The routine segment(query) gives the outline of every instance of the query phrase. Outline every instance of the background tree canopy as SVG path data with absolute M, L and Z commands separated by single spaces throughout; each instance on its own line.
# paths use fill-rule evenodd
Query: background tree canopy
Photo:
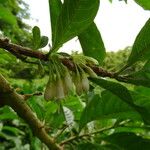
M 100 0 L 65 0 L 63 3 L 59 0 L 49 0 L 52 34 L 52 48 L 48 51 L 42 51 L 41 48 L 44 48 L 48 43 L 48 38 L 40 34 L 40 30 L 36 25 L 33 29 L 22 20 L 29 19 L 28 6 L 23 0 L 0 0 L 0 29 L 1 33 L 0 42 L 0 150 L 10 149 L 11 150 L 28 150 L 32 149 L 37 150 L 45 149 L 60 150 L 62 149 L 67 150 L 77 149 L 82 150 L 88 149 L 99 150 L 103 149 L 110 150 L 150 150 L 150 74 L 149 67 L 150 63 L 149 59 L 150 41 L 150 19 L 144 24 L 135 41 L 132 47 L 127 47 L 123 50 L 115 52 L 106 52 L 104 44 L 99 30 L 94 22 L 94 19 L 99 8 Z M 80 55 L 76 52 L 70 55 L 66 53 L 58 52 L 60 47 L 75 36 L 78 36 L 83 51 Z M 150 4 L 149 0 L 140 1 L 136 0 L 134 1 L 146 10 L 150 10 Z

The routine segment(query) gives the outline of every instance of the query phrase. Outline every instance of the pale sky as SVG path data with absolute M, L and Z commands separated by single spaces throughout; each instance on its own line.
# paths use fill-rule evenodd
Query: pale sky
M 112 4 L 107 0 L 101 0 L 100 8 L 97 15 L 95 19 L 95 23 L 96 23 L 98 28 L 100 31 L 107 51 L 116 51 L 122 49 L 123 49 L 128 46 L 132 46 L 136 36 L 140 30 L 142 26 L 143 26 L 150 16 L 150 11 L 146 11 L 141 7 L 136 4 L 133 0 L 128 0 L 128 4 L 122 1 L 114 0 Z M 48 36 L 49 38 L 51 34 L 50 27 L 50 20 L 49 15 L 48 0 L 35 0 L 29 0 L 31 1 L 25 0 L 29 5 L 30 6 L 30 10 L 31 16 L 33 19 L 27 22 L 32 26 L 36 25 L 40 27 L 42 34 Z M 73 50 L 81 50 L 81 48 L 77 38 L 74 38 L 74 39 L 66 43 L 61 49 L 63 51 L 70 52 Z

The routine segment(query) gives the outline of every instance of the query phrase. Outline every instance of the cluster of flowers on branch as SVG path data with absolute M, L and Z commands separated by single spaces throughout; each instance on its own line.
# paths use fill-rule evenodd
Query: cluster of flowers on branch
M 57 54 L 55 54 L 50 57 L 48 65 L 49 69 L 49 79 L 46 86 L 45 90 L 44 95 L 45 100 L 49 101 L 50 100 L 59 100 L 64 98 L 70 93 L 76 93 L 77 95 L 81 95 L 82 93 L 90 91 L 89 90 L 89 82 L 88 78 L 89 76 L 93 77 L 97 77 L 97 76 L 94 72 L 87 64 L 98 64 L 96 60 L 92 58 L 85 56 L 81 54 L 73 53 L 71 56 L 71 58 L 74 64 L 75 68 L 75 70 L 73 71 L 69 70 L 66 66 L 64 66 L 60 60 L 61 55 Z

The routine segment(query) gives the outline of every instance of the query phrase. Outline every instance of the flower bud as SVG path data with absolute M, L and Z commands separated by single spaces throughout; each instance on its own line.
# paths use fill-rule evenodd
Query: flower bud
M 64 82 L 67 92 L 67 93 L 71 91 L 73 91 L 73 82 L 71 77 L 68 71 L 67 71 L 64 78 Z
M 82 87 L 83 91 L 88 92 L 89 90 L 89 81 L 86 75 L 86 74 L 83 73 L 82 75 L 81 84 L 82 82 Z
M 45 89 L 44 96 L 45 100 L 48 101 L 55 98 L 56 96 L 56 87 L 55 82 L 52 82 L 48 81 L 48 82 Z
M 63 99 L 65 97 L 64 90 L 63 82 L 62 82 L 61 78 L 58 78 L 57 82 L 56 83 L 56 93 L 57 91 L 56 96 L 57 94 L 56 98 L 59 99 Z
M 91 77 L 96 78 L 97 76 L 97 75 L 90 67 L 86 66 L 84 66 L 84 67 L 86 71 L 89 75 Z
M 81 95 L 83 91 L 82 86 L 81 79 L 79 75 L 75 74 L 74 77 L 74 82 L 76 89 L 76 93 L 79 95 Z
M 85 56 L 86 58 L 87 63 L 92 64 L 98 65 L 99 64 L 97 60 L 92 57 Z

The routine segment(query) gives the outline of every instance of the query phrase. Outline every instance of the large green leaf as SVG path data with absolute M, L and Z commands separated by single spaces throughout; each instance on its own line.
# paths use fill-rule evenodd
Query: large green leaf
M 134 1 L 146 10 L 150 10 L 150 0 L 134 0 Z
M 92 121 L 95 120 L 103 119 L 107 118 L 116 119 L 140 119 L 140 118 L 139 114 L 130 107 L 124 102 L 119 99 L 121 98 L 119 98 L 108 91 L 104 91 L 103 93 L 102 91 L 101 98 L 99 95 L 95 95 L 88 104 L 85 108 L 81 116 L 80 123 L 80 129 L 82 129 L 87 123 Z
M 53 45 L 55 33 L 56 31 L 56 25 L 59 15 L 60 14 L 62 5 L 61 0 L 49 0 L 49 4 L 50 14 L 51 23 L 52 35 L 52 45 Z
M 149 150 L 150 148 L 150 141 L 149 139 L 145 139 L 133 133 L 115 133 L 117 134 L 113 134 L 103 139 L 105 141 L 109 143 L 111 143 L 115 145 L 116 145 L 116 147 L 120 150 Z
M 136 39 L 133 46 L 132 51 L 127 62 L 127 66 L 130 66 L 136 62 L 136 61 L 149 59 L 150 57 L 150 19 L 149 19 L 141 30 L 136 38 Z
M 17 22 L 16 17 L 12 14 L 10 10 L 6 8 L 1 5 L 0 6 L 0 21 L 3 21 L 13 26 L 17 26 Z
M 140 71 L 138 72 L 137 72 L 131 75 L 127 76 L 124 78 L 118 78 L 118 81 L 122 81 L 128 83 L 135 84 L 133 85 L 141 86 L 150 87 L 150 78 L 148 78 L 145 72 L 141 71 Z
M 119 98 L 125 102 L 135 110 L 141 114 L 143 120 L 146 124 L 150 124 L 150 114 L 144 107 L 134 104 L 134 101 L 128 89 L 124 86 L 118 83 L 117 83 L 103 79 L 99 78 L 90 78 L 92 82 L 96 83 L 97 84 L 105 89 L 109 90 L 110 91 L 114 94 L 118 96 Z
M 95 17 L 99 7 L 99 0 L 77 0 L 64 0 L 64 3 L 62 7 L 61 12 L 56 24 L 56 31 L 54 37 L 54 43 L 52 51 L 56 51 L 58 48 L 62 46 L 62 44 L 66 42 L 74 37 L 78 35 L 90 25 L 93 21 Z
M 104 58 L 106 53 L 105 50 L 104 44 L 99 31 L 97 28 L 96 24 L 93 22 L 91 25 L 78 36 L 83 50 L 83 53 L 88 56 L 92 57 L 98 60 L 99 63 L 103 63 L 102 62 Z
M 124 78 L 125 77 L 121 78 L 123 77 L 118 77 L 118 80 L 121 81 L 125 81 L 126 83 L 130 83 L 136 85 L 140 86 L 139 85 L 147 87 L 150 87 L 150 68 L 149 70 L 150 66 L 150 60 L 148 61 L 147 62 L 142 69 L 129 75 Z
M 146 110 L 147 108 L 147 110 L 150 114 L 150 88 L 141 87 L 137 87 L 133 90 L 135 91 L 131 93 L 135 103 L 140 106 L 144 107 Z

